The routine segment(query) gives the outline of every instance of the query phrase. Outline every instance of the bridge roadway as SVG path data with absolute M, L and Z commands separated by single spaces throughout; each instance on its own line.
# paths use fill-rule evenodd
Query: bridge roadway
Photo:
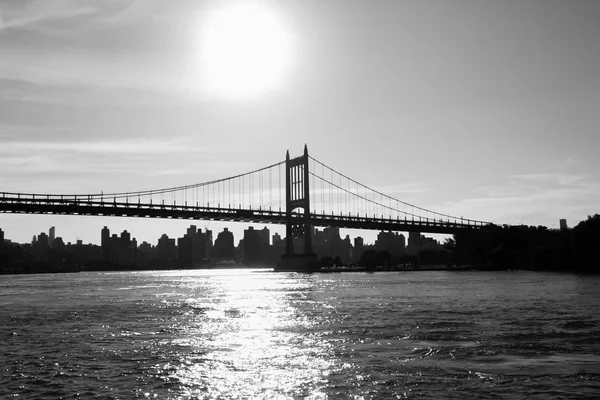
M 13 213 L 125 217 L 228 221 L 286 225 L 286 212 L 281 210 L 190 206 L 173 204 L 154 204 L 108 201 L 76 196 L 41 196 L 10 193 L 0 193 L 0 213 Z M 350 215 L 311 214 L 311 225 L 319 227 L 335 226 L 341 228 L 392 231 L 407 231 L 429 233 L 451 234 L 466 230 L 478 229 L 486 225 L 482 222 L 469 220 L 454 221 L 432 220 L 406 220 Z M 292 222 L 304 223 L 304 213 L 292 212 Z

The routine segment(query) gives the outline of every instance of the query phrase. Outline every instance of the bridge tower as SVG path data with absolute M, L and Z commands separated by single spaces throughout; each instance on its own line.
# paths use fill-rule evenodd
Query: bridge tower
M 300 271 L 314 271 L 319 269 L 318 259 L 312 248 L 312 228 L 310 214 L 309 159 L 307 146 L 305 145 L 303 155 L 290 160 L 289 151 L 286 154 L 286 245 L 285 252 L 277 265 L 277 270 Z M 295 237 L 303 237 L 304 247 L 301 253 L 295 255 L 293 243 Z M 303 208 L 303 215 L 299 216 L 292 212 L 299 208 Z

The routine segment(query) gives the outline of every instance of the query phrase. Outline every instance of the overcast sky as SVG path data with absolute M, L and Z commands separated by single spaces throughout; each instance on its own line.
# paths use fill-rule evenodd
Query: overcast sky
M 299 156 L 306 142 L 311 155 L 358 181 L 379 189 L 394 187 L 393 197 L 436 211 L 498 223 L 558 226 L 558 218 L 567 218 L 571 226 L 600 209 L 600 1 L 571 0 L 373 1 L 264 1 L 257 3 L 275 16 L 289 37 L 289 63 L 276 85 L 253 96 L 234 98 L 214 96 L 201 80 L 202 29 L 208 14 L 224 2 L 137 0 L 0 0 L 0 191 L 67 193 L 109 192 L 167 187 L 207 181 L 255 169 L 284 159 L 286 150 Z M 8 239 L 24 242 L 53 224 L 66 241 L 99 242 L 101 226 L 108 225 L 115 234 L 128 227 L 134 237 L 154 243 L 163 231 L 176 238 L 190 222 L 89 217 L 60 217 L 2 214 L 0 224 Z M 222 225 L 200 221 L 196 225 L 220 230 Z M 234 232 L 246 226 L 231 223 Z

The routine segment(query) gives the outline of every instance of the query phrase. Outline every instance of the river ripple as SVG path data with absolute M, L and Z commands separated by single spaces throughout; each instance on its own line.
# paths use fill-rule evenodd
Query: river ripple
M 162 271 L 14 276 L 0 276 L 0 398 L 87 399 L 91 398 L 114 399 L 145 398 L 173 399 L 254 398 L 365 398 L 587 398 L 600 394 L 600 277 L 528 272 L 399 272 L 319 274 L 275 273 L 258 270 L 212 270 L 204 271 Z

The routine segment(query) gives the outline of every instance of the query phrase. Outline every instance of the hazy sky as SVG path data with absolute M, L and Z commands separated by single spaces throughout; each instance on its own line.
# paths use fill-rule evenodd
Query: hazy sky
M 352 1 L 264 1 L 255 3 L 275 18 L 287 34 L 288 62 L 275 84 L 255 95 L 238 97 L 218 96 L 203 80 L 203 29 L 211 12 L 234 2 L 136 0 L 0 0 L 0 191 L 68 193 L 109 192 L 167 187 L 206 181 L 248 171 L 282 160 L 286 150 L 298 156 L 306 143 L 312 156 L 361 182 L 380 189 L 397 198 L 441 212 L 499 223 L 557 226 L 559 218 L 567 218 L 571 226 L 600 209 L 600 0 Z M 155 241 L 162 232 L 178 237 L 190 222 L 20 215 L 0 215 L 0 225 L 7 238 L 23 242 L 54 224 L 65 241 L 99 242 L 101 226 L 108 225 L 115 234 L 127 227 L 138 240 Z M 198 221 L 197 226 L 221 230 L 219 224 Z M 245 226 L 233 223 L 228 226 L 238 231 Z

